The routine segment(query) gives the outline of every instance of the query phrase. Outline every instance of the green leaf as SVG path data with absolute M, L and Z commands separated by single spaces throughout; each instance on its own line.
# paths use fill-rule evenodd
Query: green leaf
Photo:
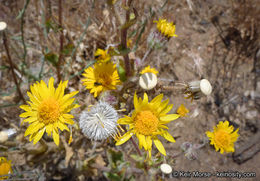
M 123 176 L 119 176 L 117 173 L 105 172 L 104 174 L 107 179 L 113 181 L 121 181 Z
M 130 157 L 134 159 L 134 160 L 138 162 L 143 161 L 144 161 L 144 157 L 134 154 L 130 155 Z
M 107 151 L 107 155 L 109 163 L 109 166 L 113 169 L 117 169 L 117 166 L 118 162 L 124 162 L 123 153 L 121 151 L 117 151 L 113 149 L 108 149 Z
M 118 65 L 117 68 L 118 73 L 121 81 L 124 82 L 125 82 L 127 78 L 126 77 L 126 72 L 124 68 L 120 65 Z
M 0 70 L 4 70 L 9 68 L 9 66 L 7 66 L 3 65 L 5 66 L 0 66 Z
M 54 54 L 56 53 L 51 52 L 49 53 L 48 53 L 44 55 L 45 61 L 48 61 L 55 66 L 57 66 L 58 62 L 58 55 Z
M 62 52 L 65 56 L 69 56 L 72 52 L 75 47 L 74 46 L 72 43 L 68 43 L 70 44 L 65 45 Z
M 56 34 L 59 30 L 59 25 L 51 20 L 52 19 L 49 19 L 45 21 L 45 25 L 48 33 L 51 28 Z

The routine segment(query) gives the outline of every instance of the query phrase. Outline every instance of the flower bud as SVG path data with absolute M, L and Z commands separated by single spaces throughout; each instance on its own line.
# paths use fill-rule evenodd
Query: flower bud
M 160 168 L 161 170 L 164 174 L 168 174 L 172 173 L 172 168 L 169 164 L 163 163 L 165 164 L 161 164 Z
M 185 94 L 189 96 L 186 97 L 189 98 L 191 97 L 195 99 L 199 99 L 200 98 L 204 95 L 210 95 L 212 91 L 212 87 L 210 83 L 207 79 L 203 79 L 199 81 L 193 81 L 188 83 L 187 88 L 186 86 Z
M 0 31 L 2 31 L 6 29 L 7 25 L 5 22 L 1 21 L 0 24 Z
M 140 76 L 139 81 L 139 85 L 145 90 L 150 90 L 154 88 L 157 84 L 157 76 L 153 73 L 147 72 L 149 73 L 145 73 Z
M 11 137 L 17 133 L 15 129 L 6 129 L 8 130 L 4 130 L 0 132 L 0 143 L 2 143 L 6 141 Z

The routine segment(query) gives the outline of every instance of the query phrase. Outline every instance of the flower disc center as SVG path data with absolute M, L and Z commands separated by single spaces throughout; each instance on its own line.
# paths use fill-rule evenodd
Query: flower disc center
M 157 117 L 150 111 L 140 111 L 135 118 L 135 129 L 140 133 L 144 135 L 150 135 L 157 130 L 159 121 Z
M 217 144 L 222 146 L 223 147 L 227 147 L 230 143 L 230 135 L 225 131 L 220 130 L 220 131 L 217 132 L 215 136 L 215 141 Z
M 111 75 L 106 74 L 106 73 L 103 72 L 99 74 L 97 79 L 97 83 L 98 82 L 104 86 L 105 87 L 109 86 L 111 83 L 112 82 Z
M 60 108 L 59 103 L 56 99 L 52 98 L 48 98 L 41 103 L 39 107 L 39 117 L 41 121 L 42 122 L 46 124 L 53 123 L 58 120 L 58 119 L 60 115 Z

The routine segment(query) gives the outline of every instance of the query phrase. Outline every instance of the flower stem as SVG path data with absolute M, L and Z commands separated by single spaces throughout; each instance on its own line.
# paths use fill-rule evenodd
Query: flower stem
M 139 155 L 140 156 L 142 156 L 141 152 L 135 141 L 134 141 L 132 137 L 130 139 L 135 148 Z
M 14 66 L 10 55 L 8 46 L 8 42 L 5 32 L 3 32 L 3 39 L 4 45 L 8 59 L 11 69 L 11 70 L 13 77 L 15 83 L 17 88 L 18 93 L 23 102 L 26 103 L 25 98 L 24 98 L 22 93 L 20 89 L 20 87 L 17 80 L 14 70 Z
M 141 63 L 145 63 L 144 62 L 148 56 L 152 51 L 154 49 L 150 48 L 146 51 L 146 52 L 142 59 Z
M 61 28 L 60 33 L 60 42 L 59 57 L 57 67 L 56 66 L 57 70 L 58 82 L 62 81 L 61 80 L 61 77 L 60 68 L 63 57 L 63 46 L 64 36 L 63 32 L 62 17 L 62 0 L 59 0 L 58 6 L 59 20 L 59 27 Z
M 127 48 L 127 31 L 129 27 L 130 26 L 126 26 L 121 29 L 121 46 L 123 50 L 126 50 Z M 132 72 L 131 74 L 131 66 L 129 56 L 127 52 L 123 57 L 124 57 L 125 65 L 126 75 L 127 77 L 131 76 Z M 130 18 L 130 10 L 129 6 L 130 7 L 133 0 L 128 0 L 127 5 L 128 8 L 127 8 L 125 16 L 125 24 L 127 24 L 129 22 Z M 126 4 L 126 1 L 123 2 Z
M 24 7 L 22 11 L 21 20 L 21 38 L 23 46 L 24 51 L 23 56 L 23 62 L 22 69 L 25 64 L 26 66 L 26 63 L 27 49 L 24 39 L 24 25 L 25 19 L 24 21 L 25 12 L 27 8 L 30 1 L 31 0 L 26 0 Z

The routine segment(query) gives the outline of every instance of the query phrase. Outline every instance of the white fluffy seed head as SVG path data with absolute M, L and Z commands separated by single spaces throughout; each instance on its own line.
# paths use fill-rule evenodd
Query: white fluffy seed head
M 6 23 L 1 21 L 0 24 L 0 31 L 2 31 L 6 29 L 7 25 Z
M 164 174 L 168 174 L 172 173 L 172 168 L 169 164 L 163 163 L 165 164 L 161 164 L 160 168 L 161 170 Z
M 153 73 L 147 72 L 149 73 L 145 73 L 140 76 L 139 81 L 139 85 L 145 90 L 150 90 L 154 88 L 156 86 L 157 82 L 157 76 Z
M 116 133 L 117 131 L 117 124 L 118 116 L 117 112 L 112 106 L 105 102 L 99 102 L 96 106 L 92 107 L 90 111 L 89 112 L 85 111 L 81 113 L 79 120 L 79 125 L 82 130 L 82 131 L 89 139 L 96 140 L 103 140 Z

